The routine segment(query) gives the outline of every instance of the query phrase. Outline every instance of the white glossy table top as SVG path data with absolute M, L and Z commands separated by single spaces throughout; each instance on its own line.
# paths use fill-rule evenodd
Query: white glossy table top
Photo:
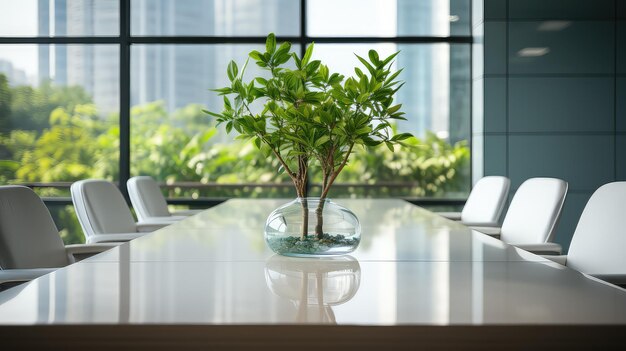
M 626 324 L 626 291 L 612 286 L 518 249 L 400 200 L 337 200 L 357 213 L 362 225 L 362 242 L 353 255 L 326 259 L 299 259 L 274 255 L 263 242 L 263 224 L 268 214 L 284 200 L 232 200 L 149 235 L 0 294 L 0 324 L 225 324 L 229 325 L 264 324 L 336 323 L 342 325 L 445 325 L 542 324 Z

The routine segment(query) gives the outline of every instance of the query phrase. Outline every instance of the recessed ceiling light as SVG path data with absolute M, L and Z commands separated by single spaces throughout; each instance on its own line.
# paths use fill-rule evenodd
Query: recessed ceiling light
M 518 56 L 525 57 L 536 57 L 543 56 L 549 53 L 550 51 L 551 50 L 547 47 L 528 47 L 522 49 L 518 51 Z
M 538 31 L 560 31 L 570 26 L 572 22 L 570 21 L 560 21 L 556 20 L 554 21 L 547 21 L 541 22 L 541 23 L 537 28 Z

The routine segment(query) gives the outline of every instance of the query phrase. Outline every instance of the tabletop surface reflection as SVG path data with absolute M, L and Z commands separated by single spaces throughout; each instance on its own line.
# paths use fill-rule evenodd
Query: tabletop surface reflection
M 231 200 L 171 226 L 25 284 L 0 293 L 0 324 L 293 324 L 388 325 L 589 324 L 626 324 L 626 292 L 479 233 L 401 200 L 345 200 L 336 201 L 351 209 L 362 221 L 362 240 L 358 249 L 350 255 L 321 259 L 290 258 L 274 255 L 266 246 L 263 239 L 263 224 L 268 214 L 285 200 Z

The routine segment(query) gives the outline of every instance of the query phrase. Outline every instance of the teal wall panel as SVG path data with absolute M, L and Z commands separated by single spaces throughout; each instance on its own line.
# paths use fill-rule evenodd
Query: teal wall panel
M 610 77 L 511 77 L 509 81 L 509 132 L 611 132 L 614 128 L 614 78 Z M 485 105 L 489 104 L 488 100 Z
M 506 132 L 507 128 L 507 97 L 506 99 L 507 93 L 506 77 L 486 77 L 484 80 L 484 95 L 488 97 L 488 99 L 483 99 L 484 111 L 484 128 L 485 132 Z
M 616 180 L 626 181 L 626 135 L 617 135 L 616 140 Z
M 484 140 L 484 176 L 495 175 L 506 176 L 507 172 L 506 164 L 507 156 L 507 137 L 503 135 L 485 135 Z
M 506 20 L 507 16 L 507 0 L 484 0 L 484 20 Z
M 616 82 L 616 87 L 617 91 L 616 96 L 616 128 L 618 132 L 626 132 L 626 77 L 617 77 Z
M 607 74 L 614 73 L 614 42 L 615 30 L 614 23 L 609 21 L 567 21 L 567 26 L 559 30 L 545 30 L 546 21 L 535 21 L 531 22 L 509 22 L 508 51 L 509 73 L 516 74 Z M 485 56 L 489 52 L 489 48 L 485 46 Z
M 506 74 L 507 70 L 506 29 L 506 22 L 484 22 L 484 75 L 502 74 Z
M 626 21 L 618 21 L 617 24 L 617 49 L 616 47 L 617 53 L 616 57 L 617 73 L 620 74 L 626 74 Z
M 622 0 L 616 0 L 617 18 L 622 19 L 626 19 L 626 1 Z
M 510 19 L 614 19 L 615 0 L 508 0 L 509 16 Z M 624 0 L 616 0 L 619 2 Z
M 604 184 L 613 180 L 615 172 L 614 161 L 615 150 L 613 137 L 605 135 L 509 135 L 508 169 L 512 187 L 517 187 L 525 180 L 532 177 L 555 177 L 567 181 L 571 190 L 586 191 L 592 191 Z

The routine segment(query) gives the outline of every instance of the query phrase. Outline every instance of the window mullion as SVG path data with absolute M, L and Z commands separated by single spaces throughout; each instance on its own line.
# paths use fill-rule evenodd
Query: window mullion
M 130 80 L 130 6 L 130 0 L 120 0 L 120 35 L 119 39 L 120 51 L 120 115 L 119 119 L 120 135 L 119 166 L 119 187 L 128 202 L 128 193 L 125 185 L 130 176 Z

